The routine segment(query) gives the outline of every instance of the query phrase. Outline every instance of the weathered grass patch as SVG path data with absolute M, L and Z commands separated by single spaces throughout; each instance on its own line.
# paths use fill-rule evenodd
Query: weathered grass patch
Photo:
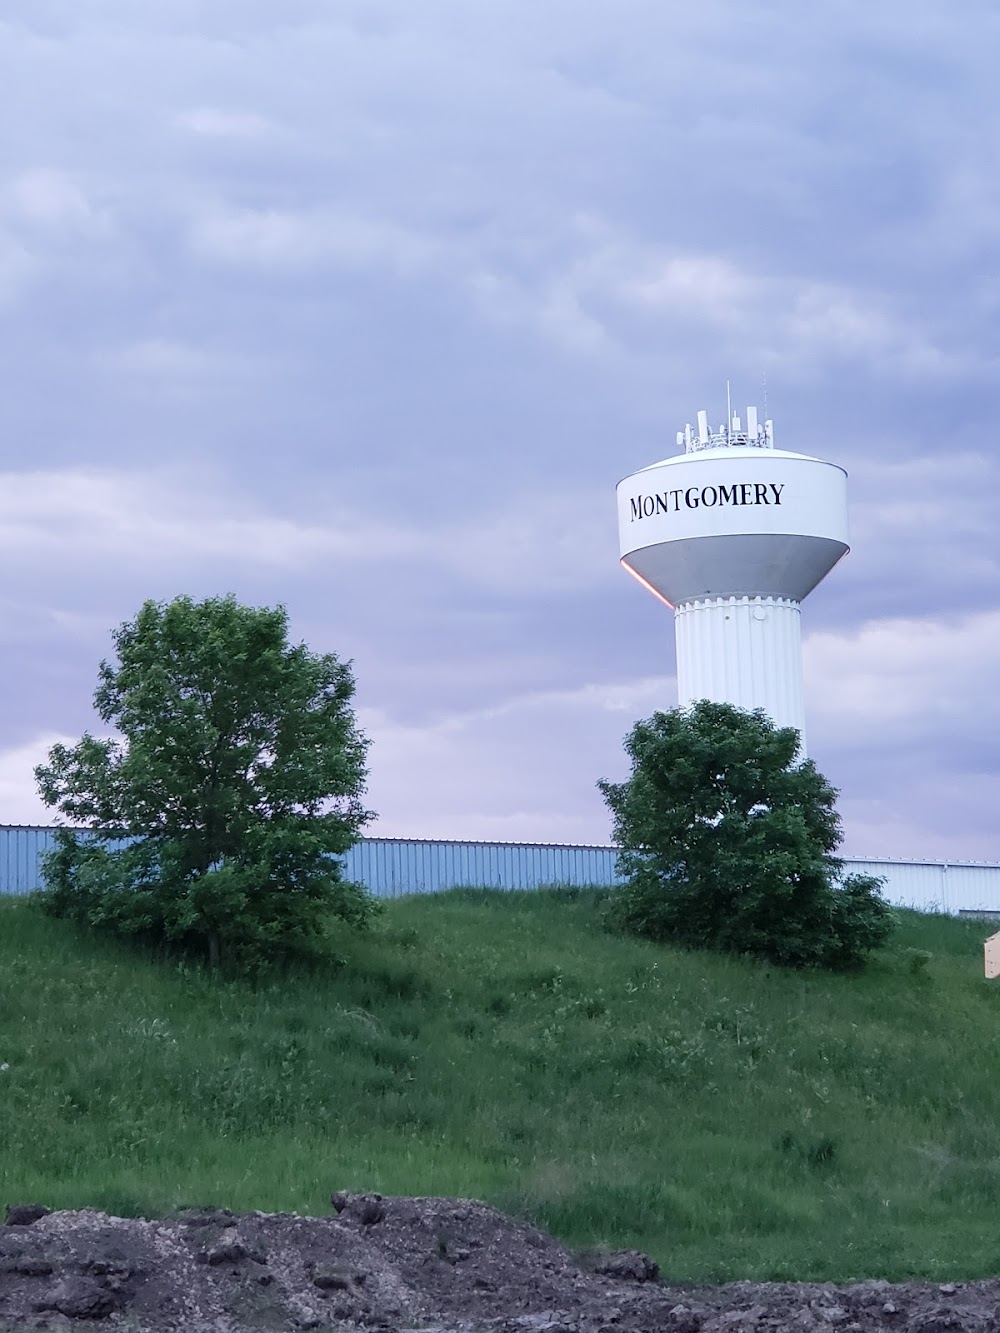
M 223 981 L 163 960 L 143 959 L 38 915 L 29 902 L 0 899 L 0 1064 L 0 1198 L 152 1214 L 192 1202 L 323 1213 L 334 1187 L 475 1196 L 529 1215 L 575 1245 L 629 1245 L 647 1249 L 674 1278 L 974 1277 L 1000 1270 L 994 1221 L 1000 1196 L 1000 992 L 982 980 L 981 945 L 989 924 L 904 914 L 892 947 L 855 977 L 783 973 L 760 965 L 673 951 L 605 935 L 599 894 L 461 892 L 393 901 L 373 934 L 336 940 L 343 963 L 255 986 Z

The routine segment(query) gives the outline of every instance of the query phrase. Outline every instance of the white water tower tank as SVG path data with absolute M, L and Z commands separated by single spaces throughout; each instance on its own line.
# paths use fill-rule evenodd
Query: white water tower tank
M 745 709 L 763 708 L 777 724 L 799 729 L 806 754 L 799 604 L 848 550 L 846 472 L 835 464 L 775 448 L 771 421 L 758 425 L 756 409 L 750 407 L 744 427 L 737 415 L 713 433 L 704 412 L 676 438 L 685 451 L 630 475 L 617 486 L 621 564 L 675 612 L 679 704 L 685 706 L 701 698 L 728 702 Z

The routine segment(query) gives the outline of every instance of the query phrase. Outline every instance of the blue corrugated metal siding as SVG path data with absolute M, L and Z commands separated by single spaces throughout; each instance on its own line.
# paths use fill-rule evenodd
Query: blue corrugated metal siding
M 530 890 L 546 884 L 595 885 L 607 887 L 616 883 L 616 849 L 609 847 L 410 840 L 371 838 L 358 843 L 344 858 L 346 877 L 363 883 L 374 895 L 391 898 L 414 893 L 431 893 L 457 886 Z M 887 896 L 892 903 L 951 912 L 985 909 L 1000 912 L 1000 864 L 965 862 L 936 862 L 865 858 L 845 861 L 845 871 L 885 876 Z M 25 894 L 40 885 L 40 856 L 54 844 L 52 828 L 0 826 L 0 893 Z
M 435 892 L 454 886 L 487 887 L 506 889 L 532 889 L 544 884 L 562 883 L 610 886 L 615 880 L 615 850 L 611 848 L 526 844 L 493 844 L 371 838 L 358 843 L 344 858 L 346 877 L 363 882 L 375 895 L 393 897 L 409 893 Z
M 526 890 L 553 883 L 609 886 L 615 882 L 615 849 L 603 847 L 408 840 L 370 838 L 359 843 L 344 856 L 346 878 L 361 882 L 378 897 L 396 897 L 413 893 L 430 893 L 457 886 Z M 41 885 L 40 858 L 54 844 L 53 829 L 0 826 L 0 893 L 19 894 L 28 892 Z
M 39 867 L 42 854 L 54 845 L 54 830 L 43 828 L 11 827 L 0 827 L 0 893 L 22 893 L 29 892 L 40 884 Z

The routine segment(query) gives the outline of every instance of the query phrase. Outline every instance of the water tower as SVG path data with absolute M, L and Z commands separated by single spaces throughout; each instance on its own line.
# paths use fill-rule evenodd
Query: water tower
M 801 602 L 848 550 L 846 474 L 841 467 L 807 456 L 774 448 L 773 422 L 759 423 L 756 408 L 749 407 L 744 425 L 730 410 L 728 424 L 711 431 L 704 411 L 676 437 L 683 452 L 631 474 L 617 486 L 621 564 L 675 612 L 678 695 L 682 706 L 703 698 L 729 702 L 744 709 L 763 708 L 778 725 L 798 727 L 806 753 L 800 625 Z

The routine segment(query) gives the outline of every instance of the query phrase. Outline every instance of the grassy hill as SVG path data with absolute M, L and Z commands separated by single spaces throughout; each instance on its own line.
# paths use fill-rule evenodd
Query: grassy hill
M 857 977 L 789 974 L 755 964 L 683 953 L 606 936 L 595 893 L 456 893 L 392 902 L 372 934 L 344 939 L 342 968 L 258 987 L 223 982 L 177 964 L 143 960 L 42 917 L 26 901 L 0 899 L 0 1065 L 0 1199 L 154 1215 L 182 1203 L 325 1213 L 331 1188 L 475 1196 L 532 1217 L 572 1244 L 636 1246 L 650 1251 L 674 1279 L 971 1277 L 1000 1272 L 1000 984 L 983 981 L 981 944 L 990 925 L 904 913 L 893 946 Z

